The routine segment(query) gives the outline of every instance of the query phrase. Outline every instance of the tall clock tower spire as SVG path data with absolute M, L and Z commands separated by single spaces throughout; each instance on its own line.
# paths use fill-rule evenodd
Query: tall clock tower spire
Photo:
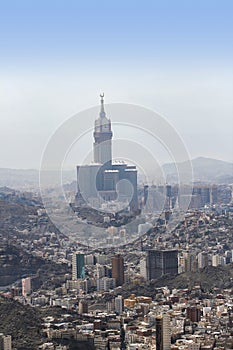
M 95 163 L 106 164 L 111 164 L 112 162 L 112 138 L 111 123 L 110 119 L 107 118 L 106 115 L 104 107 L 104 93 L 103 93 L 99 95 L 101 99 L 100 101 L 101 105 L 100 106 L 100 110 L 99 117 L 95 120 L 94 137 L 94 161 Z

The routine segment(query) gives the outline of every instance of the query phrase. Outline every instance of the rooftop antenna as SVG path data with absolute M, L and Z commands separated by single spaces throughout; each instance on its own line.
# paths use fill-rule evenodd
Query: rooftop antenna
M 103 117 L 105 117 L 104 104 L 104 93 L 102 93 L 101 95 L 100 93 L 101 103 L 100 116 Z

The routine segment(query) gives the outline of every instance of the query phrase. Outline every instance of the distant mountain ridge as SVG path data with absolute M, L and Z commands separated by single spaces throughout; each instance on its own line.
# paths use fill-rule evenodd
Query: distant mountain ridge
M 233 183 L 233 163 L 215 159 L 203 157 L 199 157 L 192 160 L 193 171 L 194 175 L 194 181 L 222 183 Z M 0 187 L 8 186 L 15 189 L 26 190 L 39 190 L 39 170 L 33 169 L 20 169 L 0 168 Z M 175 163 L 165 163 L 162 167 L 166 176 L 167 182 L 177 182 L 177 171 Z M 75 166 L 73 170 L 66 170 L 62 172 L 64 184 L 69 184 L 76 180 Z M 57 186 L 53 182 L 53 177 L 48 171 L 48 186 Z M 185 172 L 188 162 L 187 161 L 179 163 L 182 172 Z
M 233 163 L 215 159 L 203 157 L 199 157 L 192 160 L 191 161 L 193 169 L 193 175 L 194 181 L 222 183 L 233 183 Z M 168 163 L 163 165 L 163 169 L 165 174 L 167 178 L 167 182 L 177 181 L 177 171 L 175 163 Z M 188 161 L 183 162 L 179 163 L 179 167 L 181 170 L 181 172 L 186 172 Z
M 21 190 L 39 190 L 39 174 L 40 174 L 39 170 L 33 169 L 16 169 L 4 168 L 0 168 L 0 187 L 8 187 Z M 75 167 L 72 171 L 67 170 L 62 172 L 64 183 L 70 183 L 75 180 Z M 47 181 L 47 186 L 55 186 L 58 184 L 54 184 L 53 179 L 52 172 L 48 172 Z

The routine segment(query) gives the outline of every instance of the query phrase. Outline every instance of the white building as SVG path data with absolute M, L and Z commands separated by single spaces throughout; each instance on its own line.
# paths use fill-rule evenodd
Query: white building
M 92 254 L 88 254 L 90 255 L 85 255 L 84 259 L 85 263 L 85 265 L 94 265 L 94 255 Z
M 107 291 L 115 288 L 116 286 L 116 282 L 114 278 L 105 277 L 101 277 L 103 278 L 97 279 L 97 291 Z
M 138 234 L 145 234 L 152 226 L 152 224 L 147 222 L 145 223 L 143 223 L 138 225 Z
M 12 350 L 12 340 L 11 335 L 6 335 L 5 337 L 3 333 L 0 333 L 0 349 L 7 350 Z
M 200 269 L 204 268 L 208 266 L 208 254 L 205 252 L 201 252 L 197 255 L 198 263 L 198 268 Z
M 119 314 L 119 315 L 122 314 L 123 310 L 123 297 L 119 295 L 117 295 L 119 296 L 115 298 L 115 312 Z
M 220 257 L 217 253 L 216 255 L 213 255 L 212 258 L 212 266 L 216 267 L 216 266 L 220 265 Z
M 95 256 L 97 263 L 101 264 L 102 265 L 108 264 L 109 262 L 110 261 L 108 256 L 104 254 L 96 254 Z
M 28 278 L 23 278 L 22 281 L 22 293 L 23 297 L 27 297 L 27 294 L 28 296 L 31 292 L 31 277 L 26 277 Z
M 146 258 L 145 258 L 141 260 L 140 263 L 140 274 L 146 281 L 147 279 L 147 262 Z
M 100 278 L 105 277 L 105 267 L 102 265 L 97 263 L 96 265 L 96 269 L 97 279 L 102 279 Z

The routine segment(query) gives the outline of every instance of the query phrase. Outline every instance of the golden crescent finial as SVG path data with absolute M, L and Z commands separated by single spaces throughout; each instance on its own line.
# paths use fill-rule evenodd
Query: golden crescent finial
M 100 97 L 103 98 L 104 97 L 104 93 L 100 94 Z

